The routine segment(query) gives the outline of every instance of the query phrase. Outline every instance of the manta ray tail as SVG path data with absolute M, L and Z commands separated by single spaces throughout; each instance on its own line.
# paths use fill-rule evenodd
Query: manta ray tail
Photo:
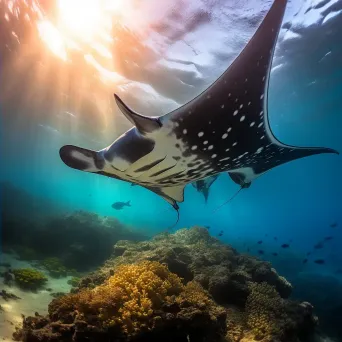
M 171 230 L 178 224 L 180 216 L 179 213 L 179 206 L 176 204 L 177 205 L 172 207 L 176 210 L 177 214 L 177 221 L 171 226 L 166 230 L 170 231 Z
M 222 207 L 231 201 L 238 195 L 241 190 L 245 188 L 246 187 L 241 186 L 239 190 L 232 196 L 226 201 L 215 209 L 214 208 L 213 213 L 215 213 Z

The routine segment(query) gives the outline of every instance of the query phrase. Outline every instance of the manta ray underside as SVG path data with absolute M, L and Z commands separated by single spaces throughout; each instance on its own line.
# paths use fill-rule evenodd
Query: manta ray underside
M 286 0 L 275 0 L 271 8 L 254 35 L 242 52 L 216 82 L 198 96 L 183 106 L 168 114 L 158 117 L 143 116 L 133 111 L 115 95 L 116 102 L 123 114 L 135 125 L 106 149 L 95 151 L 69 145 L 63 146 L 60 150 L 60 156 L 64 163 L 74 169 L 95 173 L 141 185 L 161 196 L 178 210 L 177 202 L 184 201 L 184 189 L 187 184 L 211 177 L 226 171 L 233 180 L 243 188 L 248 187 L 255 178 L 273 168 L 293 160 L 321 153 L 337 153 L 334 149 L 314 147 L 298 147 L 286 145 L 278 141 L 271 131 L 268 118 L 267 97 L 270 72 L 274 50 L 287 2 Z

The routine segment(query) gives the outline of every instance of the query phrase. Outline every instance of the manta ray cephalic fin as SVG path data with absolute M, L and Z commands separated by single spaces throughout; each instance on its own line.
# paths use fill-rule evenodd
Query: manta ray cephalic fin
M 144 116 L 135 112 L 128 107 L 119 97 L 118 95 L 114 94 L 114 97 L 118 106 L 121 111 L 132 124 L 135 125 L 138 131 L 143 134 L 146 133 L 151 133 L 156 130 L 160 129 L 162 125 L 159 119 L 157 118 Z

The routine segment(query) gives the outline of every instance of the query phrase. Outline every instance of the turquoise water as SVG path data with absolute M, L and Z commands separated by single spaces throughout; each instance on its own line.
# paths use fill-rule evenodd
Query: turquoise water
M 1 118 L 1 181 L 7 181 L 31 194 L 53 202 L 56 207 L 68 211 L 81 210 L 94 212 L 102 216 L 112 216 L 150 236 L 162 231 L 176 223 L 177 216 L 168 203 L 153 193 L 139 186 L 132 187 L 129 183 L 70 169 L 61 162 L 58 151 L 64 144 L 73 144 L 96 150 L 106 147 L 131 126 L 118 111 L 112 95 L 119 88 L 126 90 L 129 105 L 147 115 L 161 115 L 192 99 L 217 78 L 239 52 L 240 45 L 250 38 L 266 8 L 250 3 L 246 7 L 254 9 L 256 14 L 247 31 L 234 41 L 213 23 L 211 29 L 213 42 L 222 39 L 220 47 L 204 44 L 198 35 L 197 69 L 182 69 L 184 63 L 173 68 L 162 64 L 164 58 L 147 45 L 147 33 L 143 38 L 146 50 L 141 49 L 138 38 L 134 38 L 137 28 L 131 23 L 126 36 L 117 28 L 120 40 L 117 49 L 113 48 L 115 61 L 110 67 L 118 73 L 119 81 L 103 81 L 94 65 L 87 64 L 76 52 L 71 65 L 54 55 L 40 39 L 33 24 L 26 33 L 19 29 L 21 24 L 13 20 L 0 22 L 1 68 L 0 102 Z M 208 201 L 190 185 L 186 186 L 184 203 L 180 203 L 180 220 L 174 229 L 197 225 L 210 226 L 210 233 L 215 237 L 223 229 L 223 234 L 219 239 L 232 245 L 240 251 L 257 254 L 257 240 L 263 240 L 262 248 L 265 254 L 259 257 L 273 262 L 277 269 L 284 270 L 290 278 L 292 273 L 285 267 L 289 259 L 300 263 L 317 242 L 327 236 L 334 236 L 328 247 L 316 251 L 313 258 L 326 260 L 324 266 L 310 263 L 300 266 L 301 271 L 332 275 L 338 279 L 342 275 L 335 272 L 342 266 L 341 244 L 342 240 L 342 157 L 338 155 L 319 155 L 288 163 L 272 170 L 255 181 L 249 189 L 243 189 L 235 199 L 215 213 L 213 211 L 240 188 L 224 173 L 211 187 Z M 271 127 L 276 137 L 286 144 L 302 146 L 326 146 L 342 152 L 342 47 L 340 40 L 342 16 L 330 1 L 325 6 L 325 13 L 319 6 L 304 13 L 309 4 L 305 4 L 296 17 L 293 3 L 290 6 L 278 44 L 270 83 L 269 100 L 269 112 Z M 129 200 L 132 206 L 116 212 L 111 206 L 113 202 Z M 181 56 L 182 50 L 172 51 L 175 45 L 173 40 L 168 48 L 174 60 Z M 330 20 L 313 22 L 319 12 Z M 1 3 L 1 14 L 8 13 L 7 2 Z M 199 25 L 193 32 L 197 34 L 206 28 Z M 280 248 L 283 243 L 290 243 L 289 249 Z M 134 46 L 139 46 L 139 54 L 133 54 Z M 192 27 L 183 29 L 188 35 L 192 32 Z M 219 55 L 225 47 L 230 52 Z M 137 77 L 134 73 L 140 70 L 142 77 Z M 335 222 L 339 224 L 334 229 L 330 225 Z M 13 30 L 20 38 L 14 39 Z M 187 50 L 183 59 L 188 60 Z

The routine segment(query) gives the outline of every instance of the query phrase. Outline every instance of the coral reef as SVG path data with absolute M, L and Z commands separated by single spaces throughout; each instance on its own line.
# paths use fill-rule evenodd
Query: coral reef
M 60 259 L 55 257 L 50 257 L 42 260 L 39 264 L 48 272 L 51 277 L 57 278 L 64 277 L 70 275 L 76 274 L 76 270 L 74 269 L 68 269 L 65 267 Z
M 18 340 L 29 341 L 136 341 L 162 341 L 167 333 L 168 341 L 219 341 L 225 333 L 226 326 L 225 322 L 226 316 L 225 310 L 214 303 L 207 292 L 199 284 L 192 282 L 184 285 L 180 277 L 170 272 L 166 266 L 156 262 L 144 261 L 133 265 L 120 265 L 113 276 L 109 277 L 105 283 L 92 289 L 83 289 L 77 293 L 63 296 L 52 301 L 49 306 L 49 319 L 42 317 L 42 320 L 30 318 L 25 319 L 23 329 L 15 333 L 14 337 Z
M 2 220 L 2 247 L 7 251 L 15 251 L 21 260 L 43 260 L 47 258 L 58 258 L 63 266 L 67 269 L 75 269 L 80 272 L 88 271 L 99 266 L 111 255 L 113 246 L 117 242 L 122 239 L 128 239 L 134 241 L 146 239 L 143 234 L 124 225 L 112 217 L 102 217 L 94 213 L 79 211 L 67 213 L 46 200 L 34 197 L 8 183 L 2 185 L 2 207 L 3 211 Z
M 250 293 L 247 299 L 245 310 L 246 310 L 247 320 L 247 326 L 251 328 L 257 340 L 261 340 L 265 338 L 267 341 L 271 337 L 278 336 L 283 334 L 283 328 L 282 326 L 283 322 L 287 317 L 284 311 L 284 302 L 275 289 L 265 282 L 261 283 L 249 283 Z
M 14 337 L 27 342 L 44 341 L 125 341 L 146 342 L 163 341 L 167 335 L 168 341 L 192 342 L 209 341 L 245 342 L 261 341 L 266 342 L 309 342 L 317 326 L 317 319 L 313 313 L 313 307 L 308 303 L 288 300 L 292 290 L 291 284 L 276 272 L 269 263 L 261 261 L 251 256 L 238 254 L 234 249 L 211 237 L 205 228 L 195 227 L 190 229 L 182 229 L 173 234 L 165 233 L 158 235 L 151 240 L 142 242 L 120 241 L 114 246 L 113 256 L 97 271 L 81 279 L 71 293 L 53 300 L 49 305 L 49 318 L 39 316 L 26 318 L 22 329 Z
M 44 274 L 32 268 L 23 268 L 21 269 L 14 269 L 13 271 L 15 283 L 21 288 L 34 291 L 44 286 L 48 279 L 47 278 Z
M 73 287 L 78 287 L 79 281 L 80 283 L 81 278 L 78 277 L 74 277 L 72 278 L 66 282 Z
M 142 242 L 120 241 L 115 245 L 113 257 L 105 263 L 105 265 L 96 272 L 83 279 L 80 284 L 81 287 L 94 286 L 102 283 L 118 265 L 145 260 L 157 261 L 167 264 L 171 272 L 176 273 L 186 281 L 195 280 L 201 284 L 213 297 L 220 304 L 229 304 L 244 305 L 249 294 L 248 282 L 265 282 L 274 286 L 283 298 L 288 298 L 292 290 L 292 286 L 272 268 L 271 264 L 247 255 L 238 254 L 232 247 L 223 244 L 218 240 L 210 236 L 207 229 L 199 227 L 194 227 L 190 229 L 181 229 L 172 234 L 165 233 L 158 235 L 151 240 Z

